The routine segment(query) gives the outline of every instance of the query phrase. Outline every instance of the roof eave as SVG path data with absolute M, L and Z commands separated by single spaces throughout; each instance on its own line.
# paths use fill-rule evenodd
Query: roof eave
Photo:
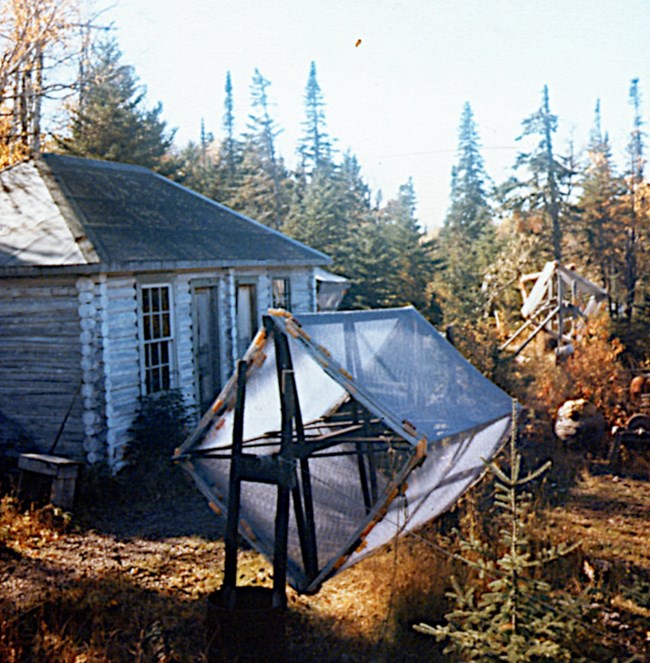
M 146 261 L 129 261 L 106 263 L 99 262 L 78 264 L 60 265 L 20 265 L 0 267 L 0 278 L 7 278 L 64 275 L 81 275 L 121 273 L 169 272 L 178 271 L 201 271 L 213 269 L 222 270 L 232 268 L 246 269 L 251 268 L 309 268 L 322 266 L 330 263 L 320 260 L 289 260 L 279 261 L 275 260 L 195 261 L 154 260 Z

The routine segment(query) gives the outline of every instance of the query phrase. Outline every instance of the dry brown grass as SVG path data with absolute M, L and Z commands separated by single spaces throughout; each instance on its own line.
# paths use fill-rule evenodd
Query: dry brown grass
M 171 495 L 170 501 L 150 505 L 164 517 L 165 533 L 147 534 L 151 516 L 141 505 L 129 507 L 124 500 L 112 509 L 80 511 L 70 523 L 54 509 L 21 511 L 12 499 L 2 501 L 0 520 L 0 661 L 201 661 L 207 659 L 206 613 L 209 595 L 221 585 L 224 546 L 218 535 L 189 534 L 177 501 L 188 498 L 183 489 Z M 436 623 L 443 619 L 448 606 L 445 596 L 450 574 L 468 574 L 459 562 L 439 552 L 454 545 L 440 533 L 449 520 L 467 532 L 469 528 L 490 536 L 489 484 L 479 485 L 451 517 L 391 543 L 372 556 L 328 581 L 314 597 L 289 592 L 286 661 L 444 661 L 440 647 L 432 638 L 413 632 L 412 623 Z M 592 661 L 647 655 L 647 629 L 650 594 L 643 583 L 650 578 L 650 483 L 636 478 L 584 472 L 576 483 L 560 458 L 563 495 L 539 500 L 540 510 L 530 527 L 539 540 L 583 541 L 581 551 L 554 568 L 552 582 L 576 593 L 592 592 L 593 606 L 591 642 L 584 645 Z M 240 552 L 239 584 L 271 586 L 271 568 L 267 562 L 249 550 Z M 551 477 L 544 490 L 556 492 L 559 483 Z M 169 535 L 175 524 L 183 524 L 181 535 Z M 593 580 L 584 570 L 595 568 Z

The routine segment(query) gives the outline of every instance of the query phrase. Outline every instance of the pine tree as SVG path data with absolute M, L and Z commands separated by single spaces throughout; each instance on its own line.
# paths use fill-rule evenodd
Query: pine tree
M 562 221 L 566 199 L 562 191 L 562 185 L 568 181 L 572 173 L 554 154 L 553 137 L 557 130 L 558 118 L 550 110 L 548 86 L 544 86 L 541 107 L 523 121 L 523 131 L 519 140 L 530 137 L 539 139 L 537 145 L 527 152 L 520 153 L 516 162 L 516 169 L 526 168 L 528 179 L 518 183 L 520 188 L 524 189 L 523 195 L 514 199 L 513 204 L 520 216 L 530 219 L 532 227 L 537 223 L 541 226 L 542 236 L 550 241 L 552 257 L 558 261 L 562 260 L 564 231 Z
M 458 654 L 462 660 L 528 662 L 544 660 L 561 661 L 575 660 L 571 639 L 580 628 L 580 616 L 574 604 L 552 590 L 549 584 L 537 577 L 536 570 L 570 553 L 577 546 L 548 546 L 535 553 L 526 531 L 526 520 L 531 511 L 532 496 L 523 489 L 546 471 L 550 462 L 525 476 L 521 475 L 521 457 L 516 447 L 515 412 L 513 403 L 513 422 L 510 445 L 510 464 L 507 470 L 494 461 L 488 465 L 494 477 L 495 506 L 500 515 L 499 542 L 478 540 L 474 537 L 461 542 L 465 562 L 478 572 L 479 579 L 490 578 L 486 588 L 477 590 L 482 584 L 470 580 L 464 587 L 456 578 L 452 578 L 452 590 L 448 595 L 456 606 L 446 615 L 447 624 L 434 626 L 419 623 L 414 629 L 447 643 L 445 654 Z
M 488 180 L 480 150 L 480 140 L 470 104 L 465 103 L 461 116 L 456 164 L 452 170 L 451 193 L 451 203 L 440 237 L 439 254 L 443 269 L 439 274 L 437 287 L 445 301 L 445 316 L 448 323 L 473 321 L 485 311 L 485 299 L 481 288 L 485 271 L 494 257 L 494 228 L 492 220 L 492 212 L 485 189 Z
M 383 225 L 383 233 L 394 256 L 390 268 L 390 289 L 384 305 L 389 306 L 413 305 L 433 322 L 439 322 L 440 312 L 430 287 L 439 262 L 434 259 L 431 241 L 425 241 L 424 235 L 419 226 L 416 214 L 416 198 L 412 178 L 406 183 L 400 187 L 396 198 L 387 202 L 377 213 Z
M 618 281 L 623 269 L 623 261 L 622 248 L 625 242 L 624 225 L 621 220 L 624 216 L 624 180 L 616 174 L 613 162 L 608 134 L 603 132 L 601 124 L 600 99 L 595 107 L 595 118 L 588 148 L 588 160 L 581 183 L 582 193 L 579 202 L 580 213 L 579 236 L 580 244 L 587 267 L 592 263 L 596 268 L 594 275 L 608 292 L 610 299 L 610 312 L 615 314 L 617 310 Z
M 162 107 L 159 103 L 152 109 L 143 108 L 146 89 L 140 85 L 132 67 L 120 63 L 121 54 L 114 39 L 100 43 L 94 50 L 94 59 L 87 72 L 88 80 L 85 88 L 83 105 L 73 111 L 69 137 L 60 141 L 60 146 L 64 151 L 77 156 L 142 165 L 163 172 L 170 172 L 173 166 L 167 159 L 173 138 L 173 133 L 167 133 L 166 124 L 161 118 Z
M 633 125 L 627 149 L 629 160 L 629 165 L 626 171 L 628 206 L 628 221 L 625 240 L 623 277 L 625 289 L 625 316 L 628 321 L 632 320 L 639 274 L 638 256 L 640 234 L 642 230 L 640 226 L 642 199 L 640 192 L 643 188 L 643 180 L 645 163 L 643 123 L 641 113 L 641 99 L 637 77 L 630 82 L 629 101 L 633 108 Z
M 248 129 L 243 146 L 240 187 L 234 194 L 232 200 L 234 208 L 263 223 L 277 229 L 282 228 L 288 205 L 288 177 L 282 159 L 277 155 L 275 142 L 280 131 L 271 115 L 271 102 L 267 91 L 271 84 L 256 68 L 251 86 L 251 101 L 252 111 L 249 117 Z
M 230 72 L 227 72 L 225 88 L 225 94 L 223 124 L 224 137 L 221 143 L 219 154 L 222 173 L 231 184 L 237 180 L 237 169 L 241 162 L 241 149 L 239 143 L 235 137 L 235 122 L 233 92 L 232 80 Z
M 451 203 L 449 211 L 445 219 L 443 235 L 456 236 L 469 244 L 482 238 L 492 232 L 492 216 L 485 189 L 487 178 L 482 157 L 480 153 L 480 142 L 476 125 L 470 104 L 466 102 L 463 108 L 459 130 L 459 139 L 457 151 L 457 163 L 452 170 Z
M 304 97 L 306 119 L 302 123 L 304 133 L 299 143 L 298 152 L 301 157 L 301 168 L 309 173 L 323 165 L 331 163 L 333 155 L 333 147 L 332 142 L 326 130 L 325 105 L 320 87 L 317 81 L 315 64 L 312 60 Z
M 299 190 L 295 192 L 287 218 L 282 230 L 291 236 L 308 245 L 329 255 L 333 261 L 332 267 L 336 272 L 347 268 L 348 246 L 351 234 L 351 218 L 359 212 L 352 207 L 352 202 L 340 169 L 332 165 L 328 168 L 322 167 L 314 173 L 310 179 L 304 180 Z

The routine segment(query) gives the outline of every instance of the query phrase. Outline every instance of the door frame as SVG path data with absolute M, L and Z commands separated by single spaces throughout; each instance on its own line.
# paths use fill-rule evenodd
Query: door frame
M 216 325 L 217 337 L 217 354 L 218 368 L 216 375 L 218 380 L 219 390 L 223 387 L 225 379 L 225 331 L 223 322 L 225 318 L 222 311 L 224 305 L 223 300 L 224 284 L 222 279 L 216 278 L 203 278 L 193 279 L 190 284 L 192 315 L 192 350 L 195 369 L 194 376 L 194 384 L 195 398 L 199 419 L 202 414 L 201 383 L 200 367 L 198 357 L 198 346 L 199 314 L 196 295 L 197 290 L 208 288 L 216 288 L 217 310 L 213 320 Z

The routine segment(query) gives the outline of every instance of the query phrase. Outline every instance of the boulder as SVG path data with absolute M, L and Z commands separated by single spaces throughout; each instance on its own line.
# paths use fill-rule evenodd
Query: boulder
M 558 410 L 554 428 L 556 436 L 569 445 L 592 451 L 596 451 L 601 448 L 605 434 L 606 426 L 605 418 L 594 404 L 584 399 L 567 400 Z

